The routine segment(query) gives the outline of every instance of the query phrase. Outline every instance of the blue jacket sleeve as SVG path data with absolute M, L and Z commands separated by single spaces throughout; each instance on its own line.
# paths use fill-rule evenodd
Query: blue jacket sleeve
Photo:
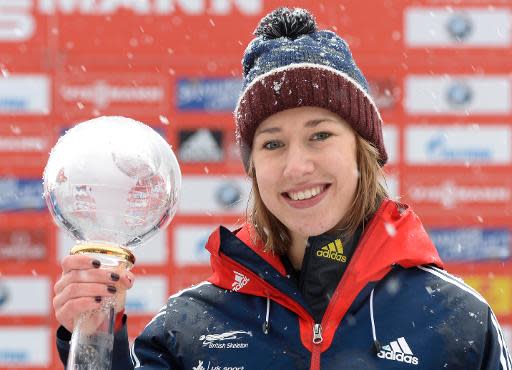
M 133 365 L 130 356 L 127 331 L 126 319 L 126 315 L 124 315 L 122 328 L 116 332 L 114 338 L 114 347 L 112 359 L 112 370 L 129 370 L 133 369 Z M 70 347 L 71 333 L 62 326 L 57 331 L 57 347 L 60 358 L 66 369 L 66 367 Z
M 512 370 L 512 362 L 510 354 L 508 350 L 506 340 L 495 316 L 491 309 L 489 307 L 488 319 L 487 334 L 485 350 L 482 361 L 481 370 Z
M 167 330 L 166 319 L 166 309 L 164 308 L 154 317 L 141 334 L 135 340 L 132 350 L 132 360 L 136 369 L 151 370 L 159 370 L 163 369 L 176 370 L 181 370 L 182 366 L 174 354 L 175 338 L 171 330 Z

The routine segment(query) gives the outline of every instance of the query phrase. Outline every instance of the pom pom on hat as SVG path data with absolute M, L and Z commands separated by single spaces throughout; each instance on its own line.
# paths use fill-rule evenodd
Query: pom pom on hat
M 293 40 L 302 35 L 309 34 L 317 31 L 316 21 L 312 14 L 304 9 L 299 8 L 291 9 L 283 7 L 273 11 L 263 18 L 254 32 L 254 35 L 266 39 L 273 39 L 281 37 L 285 37 Z
M 283 110 L 306 106 L 320 107 L 332 111 L 348 122 L 357 133 L 372 144 L 379 151 L 379 164 L 384 165 L 387 160 L 387 154 L 383 143 L 382 121 L 380 114 L 368 91 L 367 81 L 355 63 L 347 43 L 332 31 L 318 29 L 313 15 L 303 9 L 278 8 L 263 18 L 254 33 L 257 37 L 248 45 L 243 58 L 243 87 L 235 110 L 236 136 L 242 159 L 247 172 L 254 134 L 259 124 L 271 115 Z

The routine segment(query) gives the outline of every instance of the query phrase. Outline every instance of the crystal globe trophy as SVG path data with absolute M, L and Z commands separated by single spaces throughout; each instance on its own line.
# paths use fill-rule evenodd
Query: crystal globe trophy
M 177 161 L 169 145 L 158 133 L 148 126 L 129 118 L 109 116 L 96 118 L 76 125 L 62 136 L 52 150 L 43 174 L 44 197 L 51 214 L 58 225 L 69 233 L 78 242 L 71 250 L 70 254 L 86 254 L 100 260 L 102 267 L 117 269 L 130 269 L 135 261 L 133 249 L 143 244 L 168 225 L 176 212 L 181 185 L 181 172 Z M 114 324 L 116 304 L 126 298 L 118 293 L 111 298 L 102 300 L 101 308 L 84 314 L 75 322 L 67 368 L 77 370 L 106 370 L 111 368 Z

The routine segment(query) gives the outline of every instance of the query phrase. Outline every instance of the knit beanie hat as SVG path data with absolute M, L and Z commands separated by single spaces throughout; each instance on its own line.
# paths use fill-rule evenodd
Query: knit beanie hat
M 254 32 L 255 37 L 248 46 L 243 57 L 243 87 L 235 110 L 236 136 L 245 169 L 247 172 L 254 134 L 259 124 L 273 114 L 288 109 L 307 106 L 319 107 L 332 111 L 348 122 L 359 135 L 368 141 L 379 151 L 379 163 L 382 167 L 387 161 L 387 154 L 383 143 L 382 120 L 378 110 L 368 91 L 368 83 L 354 62 L 348 44 L 334 32 L 327 30 L 318 30 L 315 19 L 307 10 L 301 9 L 278 8 L 264 17 Z

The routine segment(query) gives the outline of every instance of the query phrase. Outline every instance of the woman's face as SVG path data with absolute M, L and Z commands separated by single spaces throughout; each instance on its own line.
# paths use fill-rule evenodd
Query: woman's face
M 321 234 L 334 228 L 347 212 L 354 198 L 357 186 L 358 178 L 356 155 L 356 140 L 354 131 L 344 120 L 334 113 L 319 107 L 300 107 L 279 112 L 265 119 L 257 129 L 253 141 L 252 158 L 261 199 L 270 212 L 286 226 L 293 237 L 307 237 Z

